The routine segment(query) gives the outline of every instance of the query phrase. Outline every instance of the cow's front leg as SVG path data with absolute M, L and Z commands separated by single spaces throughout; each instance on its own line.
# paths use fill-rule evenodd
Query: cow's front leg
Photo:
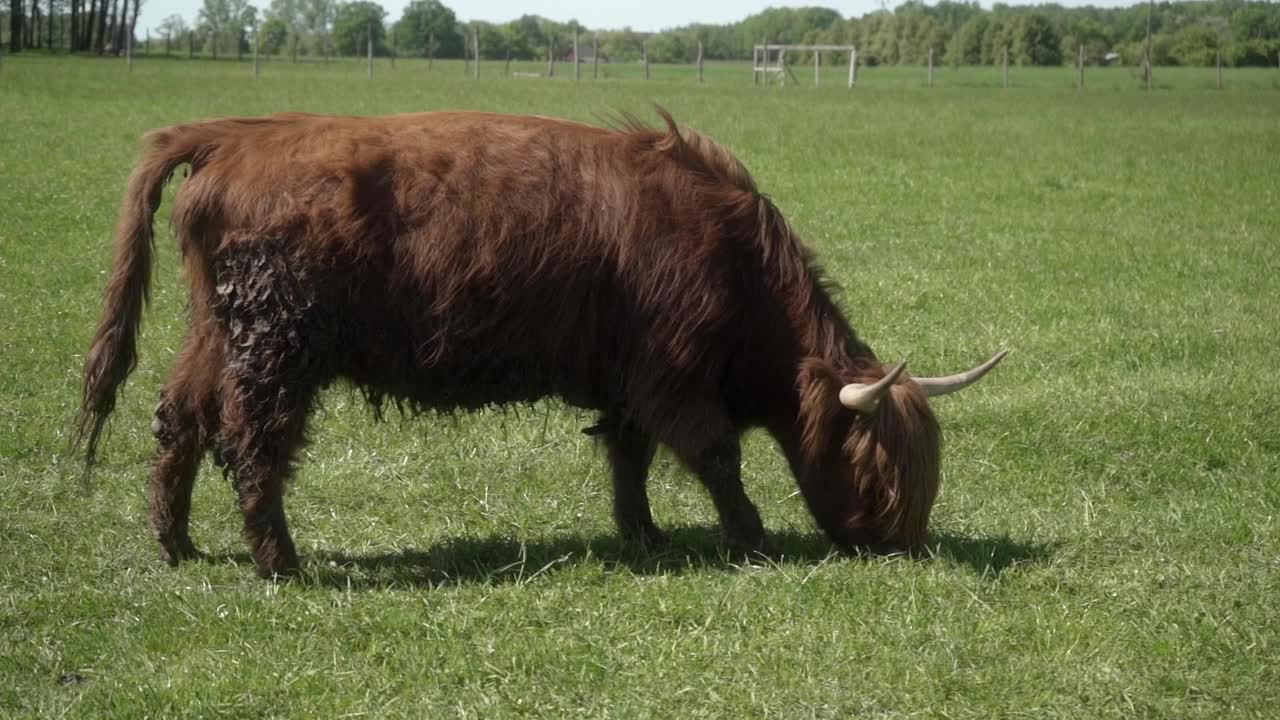
M 766 546 L 764 528 L 758 511 L 746 494 L 741 481 L 741 452 L 739 438 L 735 435 L 726 435 L 682 458 L 685 463 L 694 471 L 708 491 L 716 507 L 728 547 L 735 553 L 749 555 L 763 552 Z

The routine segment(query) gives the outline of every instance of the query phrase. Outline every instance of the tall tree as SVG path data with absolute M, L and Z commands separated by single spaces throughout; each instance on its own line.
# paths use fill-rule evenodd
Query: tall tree
M 550 41 L 547 32 L 546 23 L 539 17 L 532 15 L 525 15 L 508 23 L 504 28 L 505 33 L 508 37 L 508 46 L 512 48 L 514 55 L 521 59 L 545 59 Z
M 185 20 L 181 15 L 175 14 L 171 14 L 163 19 L 157 29 L 165 36 L 167 44 L 166 49 L 167 51 L 171 45 L 182 45 L 187 35 L 190 31 Z
M 300 0 L 303 22 L 311 41 L 314 51 L 327 57 L 330 51 L 330 43 L 329 34 L 337 7 L 335 0 Z
M 248 0 L 227 0 L 228 8 L 228 19 L 224 33 L 227 40 L 235 44 L 238 60 L 242 58 L 243 53 L 249 49 L 247 32 L 257 23 L 257 8 L 249 4 Z
M 140 11 L 140 7 L 142 0 L 133 0 L 132 4 L 133 10 L 131 15 L 129 15 L 129 20 L 127 24 L 127 39 L 132 43 L 136 37 L 136 26 Z
M 96 31 L 97 35 L 95 50 L 98 54 L 102 54 L 105 49 L 105 45 L 107 34 L 107 0 L 100 0 L 98 12 L 98 19 Z
M 291 30 L 301 29 L 303 23 L 302 14 L 303 9 L 300 0 L 272 0 L 265 14 L 265 18 L 275 18 Z
M 84 19 L 84 26 L 82 30 L 82 39 L 80 45 L 80 50 L 91 50 L 94 46 L 94 37 L 97 25 L 98 7 L 104 0 L 89 0 L 89 10 L 88 17 Z
M 628 27 L 621 30 L 600 32 L 600 54 L 612 61 L 633 62 L 638 60 L 642 57 L 644 36 Z
M 9 19 L 10 23 L 8 51 L 12 53 L 19 52 L 22 48 L 22 44 L 21 40 L 24 24 L 23 20 L 24 16 L 24 5 L 23 0 L 10 0 L 10 8 Z
M 371 35 L 375 54 L 385 54 L 385 29 L 383 22 L 386 12 L 379 4 L 365 0 L 356 0 L 339 6 L 333 24 L 333 40 L 338 52 L 343 55 L 363 54 L 366 50 Z
M 80 37 L 77 44 L 77 50 L 88 50 L 91 46 L 91 36 L 92 28 L 95 22 L 93 14 L 96 4 L 96 0 L 88 0 L 88 10 L 86 14 L 83 4 L 81 10 L 82 15 L 81 20 Z M 86 0 L 81 0 L 82 4 Z
M 1049 19 L 1044 14 L 1034 13 L 1020 16 L 1015 26 L 1012 53 L 1018 65 L 1032 65 L 1041 66 L 1061 64 L 1062 59 L 1059 35 L 1054 29 Z
M 413 0 L 405 9 L 400 19 L 396 24 L 396 33 L 398 48 L 409 54 L 426 55 L 428 38 L 434 38 L 436 57 L 462 57 L 462 38 L 457 29 L 458 25 L 455 12 L 437 0 Z M 519 58 L 525 57 L 517 51 L 512 54 Z
M 260 51 L 267 55 L 276 55 L 285 47 L 290 35 L 290 30 L 283 20 L 273 15 L 268 15 L 261 25 L 258 30 L 260 37 Z
M 230 0 L 204 0 L 199 13 L 199 21 L 201 29 L 209 37 L 211 44 L 213 59 L 217 60 L 219 45 L 222 39 L 222 34 L 233 24 L 233 11 Z
M 981 64 L 982 60 L 982 42 L 984 34 L 990 21 L 985 15 L 974 15 L 962 24 L 956 31 L 947 47 L 946 55 L 947 61 L 952 66 Z
M 116 35 L 115 43 L 118 55 L 126 52 L 126 31 L 129 25 L 128 20 L 129 16 L 130 0 L 121 0 L 121 10 Z
M 116 38 L 119 26 L 119 8 L 120 0 L 111 0 L 111 6 L 107 29 L 107 35 L 108 43 L 113 51 L 118 53 L 119 47 Z
M 284 37 L 280 37 L 276 51 L 284 47 L 287 41 L 295 60 L 300 39 L 304 29 L 303 9 L 301 0 L 271 0 L 271 4 L 265 14 L 266 20 L 263 25 L 264 45 L 269 45 L 276 42 L 275 38 L 280 35 L 279 27 L 284 29 Z

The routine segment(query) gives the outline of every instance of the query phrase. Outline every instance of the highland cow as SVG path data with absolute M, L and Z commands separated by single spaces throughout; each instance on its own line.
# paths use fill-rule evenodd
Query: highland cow
M 118 390 L 136 364 L 136 342 L 152 264 L 153 219 L 169 176 L 183 163 L 190 167 L 171 216 L 190 287 L 190 326 L 151 426 L 159 446 L 152 473 L 150 517 L 165 562 L 197 555 L 187 527 L 197 465 L 209 449 L 226 462 L 238 494 L 246 538 L 261 576 L 289 575 L 299 568 L 283 505 L 284 490 L 319 391 L 340 377 L 357 386 L 379 411 L 386 401 L 417 410 L 457 411 L 553 397 L 602 414 L 595 427 L 611 464 L 614 516 L 621 535 L 643 543 L 664 539 L 650 513 L 645 478 L 656 447 L 662 443 L 706 485 L 730 549 L 751 553 L 765 545 L 762 523 L 740 480 L 740 436 L 747 428 L 763 427 L 777 440 L 817 525 L 841 548 L 907 549 L 923 541 L 939 482 L 940 431 L 926 397 L 956 390 L 982 377 L 1004 353 L 961 375 L 921 379 L 882 364 L 841 314 L 806 248 L 739 161 L 704 135 L 682 127 L 661 111 L 667 127 L 654 130 L 630 119 L 609 129 L 549 118 L 454 112 L 363 118 L 291 114 L 184 124 L 150 132 L 124 199 L 103 316 L 87 356 L 79 431 L 91 465 Z

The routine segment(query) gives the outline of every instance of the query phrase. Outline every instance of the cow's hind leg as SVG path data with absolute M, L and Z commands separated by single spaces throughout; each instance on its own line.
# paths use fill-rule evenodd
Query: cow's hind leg
M 230 248 L 218 261 L 218 319 L 227 333 L 226 358 L 222 387 L 221 437 L 227 450 L 243 515 L 245 536 L 261 577 L 290 576 L 298 570 L 298 558 L 287 527 L 283 498 L 294 455 L 303 442 L 307 418 L 317 391 L 327 377 L 326 360 L 334 350 L 332 324 L 313 296 L 322 282 L 310 266 L 286 255 L 287 248 L 269 243 L 229 242 Z
M 648 471 L 655 452 L 656 444 L 652 438 L 627 421 L 619 419 L 607 419 L 600 424 L 603 443 L 607 451 L 612 473 L 614 518 L 620 533 L 625 539 L 651 545 L 664 543 L 666 537 L 653 521 L 646 489 Z
M 291 576 L 299 569 L 298 557 L 288 530 L 283 503 L 286 482 L 291 474 L 294 454 L 303 442 L 306 420 L 314 389 L 288 386 L 256 374 L 241 374 L 230 381 L 222 415 L 223 435 L 230 449 L 230 459 L 244 525 L 244 533 L 259 574 L 265 578 Z
M 196 330 L 186 338 L 170 379 L 163 390 L 151 428 L 159 446 L 152 469 L 149 519 L 160 546 L 160 559 L 171 565 L 200 555 L 189 535 L 189 519 L 193 486 L 202 457 L 216 435 L 219 412 L 218 390 L 222 365 L 221 342 Z

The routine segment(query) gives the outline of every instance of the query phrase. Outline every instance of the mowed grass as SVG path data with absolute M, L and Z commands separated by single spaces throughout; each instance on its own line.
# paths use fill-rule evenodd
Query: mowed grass
M 127 75 L 123 62 L 4 57 L 0 92 L 0 715 L 19 717 L 1271 717 L 1280 701 L 1280 539 L 1280 414 L 1277 325 L 1280 308 L 1280 98 L 1273 71 L 1233 72 L 1226 91 L 1213 91 L 1209 71 L 1161 71 L 1173 84 L 1147 94 L 1128 70 L 1093 71 L 1102 89 L 1073 90 L 1069 70 L 1017 71 L 1026 85 L 1001 91 L 996 69 L 938 71 L 957 80 L 924 90 L 922 69 L 867 70 L 863 86 L 752 88 L 746 68 L 712 66 L 701 88 L 680 68 L 655 68 L 655 80 L 551 81 L 500 78 L 499 63 L 471 82 L 457 63 L 379 65 L 371 83 L 359 63 L 268 65 L 256 82 L 247 64 L 143 60 Z M 744 564 L 721 555 L 712 507 L 694 478 L 660 455 L 650 483 L 657 519 L 674 534 L 670 548 L 650 553 L 625 547 L 613 534 L 605 459 L 578 430 L 595 419 L 553 402 L 470 415 L 375 422 L 349 387 L 329 392 L 287 503 L 305 577 L 281 586 L 254 578 L 228 482 L 209 464 L 196 487 L 193 536 L 211 559 L 171 569 L 160 564 L 145 519 L 150 412 L 184 330 L 184 289 L 173 244 L 162 228 L 153 302 L 144 325 L 140 366 L 127 386 L 89 492 L 80 489 L 80 460 L 67 452 L 83 354 L 100 311 L 116 208 L 145 129 L 198 118 L 295 110 L 364 114 L 455 108 L 541 113 L 593 121 L 621 110 L 645 115 L 652 100 L 734 149 L 821 257 L 854 324 L 883 358 L 909 358 L 917 373 L 950 373 L 1007 346 L 1014 354 L 982 385 L 934 404 L 946 431 L 944 482 L 928 559 L 841 557 L 815 532 L 784 463 L 765 436 L 747 437 L 743 475 L 780 553 L 772 561 Z

